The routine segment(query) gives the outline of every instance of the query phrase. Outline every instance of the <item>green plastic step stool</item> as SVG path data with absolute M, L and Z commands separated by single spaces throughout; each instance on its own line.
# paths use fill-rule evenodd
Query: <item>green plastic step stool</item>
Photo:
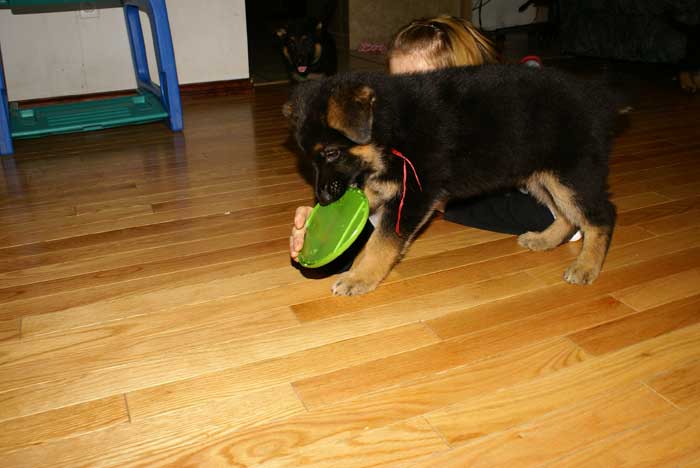
M 20 108 L 17 104 L 8 104 L 1 53 L 0 58 L 0 155 L 8 155 L 13 153 L 12 138 L 32 138 L 63 133 L 89 131 L 120 126 L 166 120 L 173 131 L 183 130 L 182 113 L 177 75 L 165 0 L 122 0 L 138 89 L 134 95 L 63 104 L 59 104 L 28 108 Z M 31 8 L 77 8 L 83 2 L 75 0 L 0 0 L 0 8 L 10 8 L 14 11 L 31 12 Z M 160 80 L 160 87 L 151 81 L 140 20 L 139 10 L 148 14 L 152 30 Z M 98 1 L 94 3 L 97 7 L 113 5 L 113 0 L 106 3 Z
M 30 138 L 63 133 L 89 131 L 125 125 L 137 124 L 166 119 L 169 115 L 163 108 L 158 97 L 146 91 L 134 96 L 129 96 L 24 109 L 14 106 L 10 106 L 10 123 L 13 138 Z

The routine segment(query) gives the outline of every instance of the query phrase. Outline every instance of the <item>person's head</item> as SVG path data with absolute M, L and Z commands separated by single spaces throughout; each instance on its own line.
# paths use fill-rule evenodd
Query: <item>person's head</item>
M 479 65 L 498 61 L 497 54 L 491 42 L 478 31 L 472 24 L 465 20 L 450 16 L 440 16 L 433 18 L 421 19 L 413 21 L 399 30 L 390 43 L 388 54 L 389 72 L 393 74 L 418 72 L 456 66 Z

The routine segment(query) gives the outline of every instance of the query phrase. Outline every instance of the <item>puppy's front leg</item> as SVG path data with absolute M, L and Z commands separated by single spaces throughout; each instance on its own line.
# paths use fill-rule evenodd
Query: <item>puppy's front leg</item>
M 360 295 L 374 290 L 377 286 L 387 275 L 399 258 L 404 241 L 393 232 L 386 232 L 382 227 L 381 221 L 372 233 L 365 246 L 354 262 L 350 271 L 342 274 L 332 287 L 333 293 L 337 295 Z

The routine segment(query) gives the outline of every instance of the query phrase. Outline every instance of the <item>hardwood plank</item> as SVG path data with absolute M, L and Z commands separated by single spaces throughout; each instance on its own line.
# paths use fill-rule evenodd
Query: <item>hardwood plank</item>
M 451 444 L 464 442 L 511 428 L 547 413 L 566 404 L 590 398 L 653 375 L 671 366 L 700 357 L 700 329 L 697 325 L 662 336 L 616 352 L 588 360 L 578 365 L 538 379 L 504 389 L 499 392 L 474 398 L 425 415 L 428 420 Z
M 44 412 L 34 415 L 0 422 L 0 453 L 3 457 L 8 453 L 24 448 L 35 446 L 53 440 L 71 438 L 84 434 L 105 429 L 114 426 L 129 423 L 129 416 L 123 395 L 118 395 L 99 400 L 97 400 Z
M 428 457 L 413 466 L 420 467 L 486 467 L 537 466 L 587 446 L 606 437 L 653 421 L 663 415 L 674 412 L 674 408 L 660 397 L 637 383 L 604 395 L 563 407 L 534 420 L 488 437 L 480 438 L 452 449 L 436 456 Z
M 229 254 L 229 260 L 244 258 L 276 252 L 285 253 L 288 248 L 288 236 L 280 237 L 287 225 L 276 222 L 270 218 L 265 218 L 267 226 L 238 232 L 234 228 L 221 234 L 212 232 L 207 235 L 200 233 L 181 234 L 180 236 L 152 236 L 156 239 L 142 239 L 122 242 L 115 246 L 109 244 L 86 248 L 68 249 L 44 254 L 20 257 L 16 256 L 13 262 L 0 262 L 5 268 L 0 274 L 3 284 L 7 288 L 68 278 L 119 269 L 130 270 L 134 273 L 140 272 L 140 266 L 155 263 L 171 263 L 181 258 L 186 259 L 219 251 Z M 37 246 L 37 251 L 46 246 Z
M 235 330 L 237 325 L 235 321 L 223 324 L 211 324 L 200 329 L 185 329 L 173 334 L 157 335 L 125 349 L 119 336 L 113 336 L 111 328 L 82 331 L 69 335 L 30 341 L 20 347 L 9 348 L 0 370 L 5 377 L 0 383 L 0 389 L 15 407 L 26 407 L 28 398 L 41 400 L 41 390 L 36 388 L 37 393 L 30 393 L 25 389 L 29 385 L 36 385 L 51 378 L 75 388 L 71 396 L 95 398 L 109 387 L 121 393 L 148 386 L 156 385 L 158 381 L 181 379 L 261 360 L 268 359 L 358 336 L 378 327 L 392 327 L 434 317 L 459 305 L 465 293 L 472 301 L 481 302 L 517 292 L 519 287 L 523 289 L 528 282 L 516 275 L 507 278 L 456 290 L 450 296 L 453 302 L 447 301 L 440 295 L 426 297 L 424 302 L 413 300 L 397 309 L 393 305 L 385 310 L 373 309 L 335 319 L 320 321 L 250 337 L 236 337 Z M 43 362 L 49 354 L 54 366 L 48 369 Z M 85 357 L 99 353 L 101 360 L 86 360 Z M 472 296 L 475 290 L 480 292 L 478 297 Z
M 617 225 L 624 226 L 651 222 L 658 219 L 673 215 L 686 214 L 696 208 L 700 200 L 700 196 L 693 196 L 695 197 L 685 198 L 627 211 L 619 214 L 617 218 Z
M 692 183 L 687 184 L 667 186 L 661 187 L 659 193 L 664 196 L 674 199 L 690 198 L 697 195 L 700 191 L 700 182 L 697 181 Z
M 9 341 L 18 339 L 20 337 L 20 333 L 21 319 L 12 319 L 10 320 L 6 320 L 0 321 L 0 343 L 4 341 Z
M 688 160 L 688 157 L 694 153 L 694 149 L 669 150 L 670 158 L 665 160 L 668 164 L 662 162 L 658 164 L 653 164 L 639 168 L 632 164 L 624 167 L 628 170 L 616 171 L 614 165 L 609 178 L 610 183 L 614 193 L 616 186 L 631 182 L 635 182 L 652 180 L 661 177 L 666 177 L 697 169 L 693 162 Z M 673 156 L 682 156 L 673 163 Z
M 613 243 L 607 255 L 600 278 L 604 278 L 609 271 L 625 266 L 655 258 L 661 258 L 666 255 L 672 254 L 681 250 L 693 248 L 700 239 L 700 229 L 693 228 L 643 240 L 637 243 L 618 246 Z M 561 275 L 554 275 L 558 271 L 564 271 L 569 261 L 562 261 L 532 268 L 527 271 L 534 276 L 549 284 L 562 283 Z
M 700 259 L 700 252 L 694 249 L 668 255 L 664 257 L 632 264 L 628 266 L 603 272 L 596 283 L 582 288 L 572 286 L 562 282 L 554 285 L 523 293 L 474 307 L 457 309 L 428 320 L 428 324 L 443 337 L 457 336 L 506 322 L 524 318 L 528 314 L 543 313 L 566 304 L 593 299 L 603 296 L 632 284 L 651 280 L 686 270 L 696 264 Z
M 30 193 L 22 197 L 12 197 L 0 200 L 0 214 L 14 213 L 21 209 L 39 211 L 70 207 L 75 212 L 75 205 L 89 207 L 111 206 L 122 201 L 133 201 L 149 204 L 160 201 L 167 201 L 184 197 L 191 194 L 199 195 L 215 193 L 219 190 L 230 191 L 237 188 L 244 189 L 260 185 L 273 185 L 277 182 L 286 182 L 300 180 L 297 167 L 291 158 L 286 161 L 285 155 L 278 155 L 280 162 L 271 167 L 261 167 L 257 164 L 240 161 L 236 171 L 223 171 L 219 168 L 212 169 L 212 161 L 206 160 L 202 171 L 190 160 L 186 165 L 186 172 L 177 166 L 166 169 L 162 167 L 154 167 L 156 174 L 142 174 L 128 167 L 120 166 L 112 169 L 124 175 L 112 175 L 106 178 L 104 172 L 110 168 L 102 168 L 92 185 L 77 186 L 73 184 L 58 188 L 52 185 L 52 181 L 44 181 L 32 188 Z M 62 175 L 68 180 L 72 178 L 83 178 L 84 174 Z M 51 170 L 55 180 L 61 180 L 54 175 L 64 166 L 59 165 Z M 151 168 L 141 167 L 146 170 Z
M 157 204 L 172 203 L 180 200 L 236 194 L 244 196 L 252 190 L 259 191 L 265 190 L 278 191 L 284 188 L 295 188 L 307 185 L 293 167 L 281 168 L 272 175 L 262 174 L 258 176 L 230 176 L 222 177 L 220 181 L 207 179 L 200 182 L 188 183 L 186 189 L 180 184 L 167 182 L 162 180 L 157 183 L 137 185 L 140 193 L 122 198 L 112 198 L 102 201 L 87 200 L 76 205 L 77 214 L 112 210 L 125 204 Z
M 688 456 L 684 457 L 679 461 L 673 460 L 669 463 L 665 463 L 665 461 L 659 461 L 660 463 L 659 467 L 663 466 L 664 468 L 672 466 L 681 466 L 684 468 L 696 468 L 700 467 L 700 452 L 694 451 L 689 454 Z
M 289 192 L 255 197 L 240 200 L 234 199 L 190 207 L 184 207 L 176 211 L 170 211 L 154 210 L 154 214 L 142 215 L 137 215 L 121 219 L 109 219 L 86 223 L 80 220 L 57 229 L 50 224 L 44 225 L 14 225 L 10 228 L 6 229 L 0 237 L 0 248 L 18 246 L 38 242 L 101 233 L 133 227 L 137 227 L 181 219 L 185 217 L 191 218 L 237 211 L 245 209 L 254 209 L 265 206 L 296 201 L 300 204 L 308 203 L 312 196 L 310 189 L 304 188 Z
M 179 344 L 197 343 L 201 335 L 207 335 L 213 345 L 221 340 L 248 337 L 297 326 L 298 322 L 288 307 L 266 309 L 253 314 L 238 312 L 232 303 L 219 302 L 201 304 L 198 308 L 183 307 L 149 314 L 142 314 L 107 323 L 86 324 L 68 333 L 66 329 L 50 334 L 51 330 L 24 329 L 27 319 L 23 322 L 23 343 L 6 352 L 3 365 L 14 359 L 22 360 L 29 359 L 35 353 L 50 354 L 59 350 L 58 354 L 63 354 L 62 349 L 73 346 L 80 354 L 103 349 L 111 344 L 120 341 L 130 341 L 139 342 L 150 339 L 158 340 L 179 339 Z M 154 342 L 153 349 L 158 349 Z
M 650 169 L 656 169 L 661 167 L 674 166 L 687 162 L 689 155 L 693 154 L 693 149 L 685 148 L 676 149 L 669 151 L 667 142 L 656 141 L 648 143 L 644 142 L 634 147 L 627 147 L 626 152 L 618 151 L 614 151 L 610 166 L 612 175 L 610 180 L 615 183 L 621 174 L 638 173 L 641 171 L 648 173 Z M 663 149 L 658 148 L 663 145 Z
M 67 217 L 76 215 L 75 207 L 71 206 L 48 207 L 44 207 L 40 209 L 36 209 L 31 206 L 20 206 L 22 207 L 0 208 L 0 227 L 2 227 L 14 224 L 35 222 L 42 219 Z
M 657 220 L 641 224 L 640 226 L 652 233 L 659 235 L 667 234 L 667 233 L 700 226 L 700 209 L 694 208 L 685 213 L 675 215 L 667 216 Z
M 119 321 L 127 318 L 157 313 L 176 313 L 181 310 L 188 314 L 205 313 L 211 310 L 230 310 L 234 308 L 239 314 L 255 314 L 261 310 L 283 308 L 289 303 L 314 299 L 327 294 L 332 283 L 332 278 L 305 282 L 301 277 L 300 282 L 286 284 L 259 291 L 229 295 L 224 288 L 211 288 L 217 294 L 206 294 L 210 288 L 202 286 L 202 294 L 193 296 L 195 302 L 183 300 L 179 303 L 160 304 L 156 301 L 151 302 L 150 307 L 137 307 L 117 301 L 102 303 L 93 307 L 79 307 L 41 315 L 23 317 L 23 323 L 27 325 L 27 329 L 34 329 L 34 325 L 29 325 L 37 321 L 36 330 L 37 334 L 52 333 Z M 261 262 L 265 259 L 256 259 Z
M 155 224 L 114 230 L 59 240 L 47 241 L 0 249 L 1 267 L 5 272 L 49 263 L 61 263 L 70 260 L 79 260 L 95 258 L 105 254 L 105 250 L 112 254 L 158 247 L 168 243 L 175 244 L 228 234 L 234 234 L 288 223 L 289 216 L 297 205 L 294 201 L 286 203 L 253 209 L 240 210 L 228 215 L 222 213 L 213 215 L 191 218 L 178 219 Z M 35 263 L 27 263 L 31 259 Z
M 157 466 L 174 453 L 194 447 L 208 440 L 271 421 L 285 418 L 305 411 L 289 385 L 284 385 L 241 397 L 215 401 L 210 404 L 167 414 L 163 416 L 129 424 L 121 425 L 63 440 L 53 440 L 37 446 L 27 447 L 2 456 L 5 466 L 64 467 L 130 466 L 134 465 Z
M 0 288 L 0 304 L 24 301 L 65 293 L 75 294 L 84 289 L 93 289 L 106 286 L 112 286 L 116 283 L 156 277 L 182 271 L 193 272 L 216 265 L 228 264 L 256 256 L 263 256 L 268 248 L 279 257 L 284 258 L 282 244 L 288 249 L 288 241 L 285 237 L 282 242 L 269 242 L 206 252 L 198 255 L 185 255 L 160 261 L 139 263 L 117 268 L 106 268 L 93 272 L 80 274 L 73 276 L 30 283 L 19 286 Z M 288 226 L 280 226 L 268 230 L 249 233 L 250 239 L 257 237 L 263 240 L 267 238 L 276 239 L 283 235 L 282 233 L 288 230 Z M 141 257 L 148 257 L 142 253 Z
M 697 455 L 700 436 L 700 407 L 695 407 L 680 413 L 672 413 L 652 423 L 635 430 L 628 431 L 609 438 L 588 448 L 560 459 L 547 466 L 573 467 L 606 466 L 645 468 L 657 467 L 664 463 L 671 463 L 675 466 L 679 466 L 678 461 L 689 455 Z
M 237 260 L 222 264 L 207 265 L 200 268 L 123 281 L 75 291 L 63 291 L 43 298 L 43 296 L 10 302 L 3 305 L 0 318 L 5 320 L 19 317 L 63 311 L 79 312 L 86 309 L 95 312 L 119 310 L 129 317 L 145 309 L 164 308 L 196 303 L 221 297 L 224 293 L 230 296 L 257 291 L 274 287 L 287 286 L 299 280 L 299 272 L 288 266 L 289 260 L 277 254 L 271 254 L 252 264 L 248 259 Z
M 669 186 L 689 184 L 697 181 L 700 175 L 700 171 L 691 169 L 684 171 L 677 168 L 673 172 L 666 174 L 661 174 L 645 180 L 631 180 L 619 183 L 611 187 L 614 196 L 619 197 L 647 191 L 655 191 L 661 186 Z
M 456 327 L 445 317 L 438 318 L 427 322 L 439 337 L 445 340 L 463 336 L 472 340 L 487 348 L 498 343 L 502 346 L 510 345 L 515 346 L 535 340 L 565 335 L 574 330 L 587 328 L 599 323 L 603 323 L 633 314 L 635 311 L 609 296 L 603 296 L 590 300 L 586 300 L 544 311 L 534 307 L 530 313 L 523 312 L 520 317 L 514 317 L 489 326 L 475 313 L 475 309 L 467 309 L 465 316 L 460 322 L 460 326 Z M 450 315 L 451 318 L 459 318 L 459 312 Z M 470 321 L 474 325 L 467 325 Z
M 661 395 L 680 407 L 687 408 L 700 405 L 700 361 L 694 361 L 681 366 L 674 369 L 669 372 L 656 376 L 648 380 L 648 385 Z
M 414 384 L 368 395 L 324 410 L 302 414 L 289 419 L 226 435 L 219 438 L 213 437 L 206 444 L 181 450 L 167 459 L 175 467 L 192 461 L 196 464 L 215 463 L 250 466 L 287 455 L 303 447 L 312 450 L 311 446 L 356 436 L 370 430 L 379 428 L 418 416 L 425 412 L 460 400 L 466 395 L 476 395 L 491 391 L 516 382 L 520 382 L 551 373 L 581 361 L 584 357 L 566 340 L 553 340 L 467 366 L 451 370 L 437 376 Z M 102 448 L 108 453 L 120 448 L 108 444 Z
M 452 338 L 442 342 L 397 355 L 294 382 L 295 389 L 307 408 L 311 410 L 383 388 L 399 385 L 451 368 L 565 334 L 569 330 L 574 330 L 632 313 L 630 309 L 610 297 L 564 307 L 544 316 L 535 316 L 532 320 L 518 321 L 478 332 Z
M 431 427 L 423 418 L 416 418 L 407 421 L 398 423 L 373 431 L 369 431 L 351 438 L 317 445 L 310 450 L 303 450 L 297 453 L 259 465 L 261 467 L 343 467 L 353 468 L 387 466 L 394 466 L 408 463 L 413 459 L 436 451 L 448 449 L 448 445 Z
M 618 350 L 624 347 L 680 329 L 700 322 L 700 314 L 696 311 L 700 310 L 700 296 L 696 295 L 688 298 L 682 299 L 594 327 L 574 333 L 568 337 L 588 353 L 594 355 L 599 355 Z
M 309 187 L 298 180 L 295 181 L 271 186 L 254 186 L 253 188 L 245 190 L 232 190 L 222 193 L 216 193 L 212 195 L 194 196 L 190 196 L 186 198 L 168 201 L 153 203 L 153 211 L 158 213 L 176 210 L 191 209 L 198 207 L 205 207 L 216 206 L 229 207 L 228 211 L 235 211 L 238 207 L 238 203 L 243 200 L 256 200 L 273 195 L 292 194 L 302 191 L 309 194 Z
M 205 375 L 191 379 L 183 380 L 134 391 L 127 394 L 132 420 L 137 420 L 173 410 L 196 405 L 206 401 L 230 397 L 264 388 L 358 364 L 378 357 L 391 355 L 428 345 L 437 341 L 436 337 L 422 324 L 407 325 L 302 351 L 281 357 L 258 362 Z
M 613 198 L 613 201 L 619 213 L 648 207 L 663 203 L 669 202 L 672 198 L 655 192 L 644 192 L 622 197 Z
M 694 295 L 700 291 L 700 269 L 695 268 L 665 277 L 642 283 L 613 293 L 614 297 L 636 310 L 640 311 L 658 306 L 662 304 Z

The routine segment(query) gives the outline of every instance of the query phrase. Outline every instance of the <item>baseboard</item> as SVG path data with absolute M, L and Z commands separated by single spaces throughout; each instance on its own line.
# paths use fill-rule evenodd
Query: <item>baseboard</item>
M 246 94 L 253 92 L 253 83 L 249 78 L 243 79 L 218 81 L 186 84 L 180 85 L 180 92 L 182 97 L 215 96 Z
M 185 84 L 180 84 L 180 93 L 182 98 L 212 96 L 220 96 L 242 94 L 247 94 L 253 92 L 254 88 L 250 79 L 246 78 L 244 79 L 230 80 Z M 30 107 L 62 103 L 88 101 L 116 97 L 126 96 L 134 93 L 134 90 L 119 90 L 115 91 L 86 94 L 33 99 L 18 101 L 18 104 L 22 107 Z

